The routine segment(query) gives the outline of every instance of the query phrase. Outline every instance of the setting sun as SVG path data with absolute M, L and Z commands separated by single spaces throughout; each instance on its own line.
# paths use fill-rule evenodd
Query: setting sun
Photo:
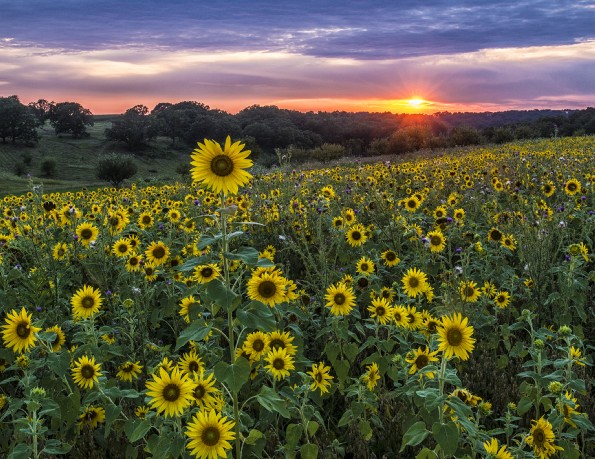
M 412 98 L 407 101 L 408 105 L 412 106 L 410 107 L 418 108 L 422 106 L 426 101 L 424 99 L 416 98 Z

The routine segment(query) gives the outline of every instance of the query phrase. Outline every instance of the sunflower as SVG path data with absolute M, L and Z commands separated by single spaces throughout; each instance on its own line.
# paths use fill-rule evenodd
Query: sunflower
M 459 285 L 459 289 L 461 298 L 464 302 L 468 302 L 472 303 L 477 301 L 482 293 L 478 287 L 477 289 L 477 284 L 473 281 L 461 281 Z
M 273 307 L 286 301 L 286 297 L 285 293 L 286 283 L 283 277 L 275 273 L 261 273 L 255 272 L 247 283 L 247 293 L 249 298 L 253 300 L 259 301 L 271 307 Z
M 408 328 L 407 312 L 407 308 L 401 305 L 397 305 L 393 307 L 392 316 L 393 320 L 398 327 L 404 328 Z
M 423 318 L 422 314 L 418 311 L 415 306 L 407 306 L 405 313 L 406 327 L 412 330 L 416 330 L 420 329 L 423 325 Z
M 141 270 L 143 261 L 141 256 L 139 255 L 132 255 L 126 260 L 125 267 L 128 272 L 137 272 Z
M 430 251 L 433 253 L 437 253 L 441 252 L 445 249 L 446 245 L 446 238 L 439 229 L 434 231 L 428 232 L 426 236 L 429 242 Z
M 285 348 L 277 348 L 271 347 L 271 350 L 266 354 L 265 360 L 268 364 L 263 367 L 268 370 L 276 380 L 281 380 L 290 375 L 290 370 L 295 369 L 293 357 L 289 354 Z
M 148 247 L 145 252 L 145 256 L 148 262 L 155 266 L 159 266 L 165 264 L 170 254 L 170 250 L 166 244 L 160 241 L 156 242 L 152 241 Z
M 504 235 L 504 236 L 501 241 L 501 246 L 507 248 L 512 251 L 516 250 L 517 245 L 516 238 L 511 234 L 507 234 L 509 235 Z
M 253 161 L 247 158 L 252 151 L 243 149 L 245 145 L 237 141 L 232 145 L 230 135 L 226 137 L 224 150 L 218 142 L 205 139 L 204 144 L 198 143 L 198 147 L 193 152 L 191 156 L 191 174 L 193 182 L 198 182 L 210 189 L 213 193 L 237 194 L 239 187 L 247 184 L 253 176 L 245 170 L 253 165 Z
M 498 440 L 492 437 L 490 440 L 483 443 L 486 452 L 490 458 L 495 459 L 513 459 L 512 454 L 507 450 L 507 446 L 504 444 L 499 448 Z
M 3 325 L 3 329 L 2 333 L 5 346 L 14 350 L 12 351 L 20 353 L 28 352 L 30 348 L 35 347 L 35 343 L 38 338 L 34 335 L 42 329 L 40 327 L 36 327 L 31 324 L 32 319 L 32 315 L 27 313 L 24 306 L 19 313 L 13 309 L 11 313 L 8 313 L 5 319 L 6 325 Z
M 112 253 L 117 257 L 125 257 L 129 255 L 132 251 L 132 246 L 127 238 L 120 238 L 113 244 L 112 249 Z
M 268 334 L 267 339 L 267 346 L 269 349 L 269 351 L 273 349 L 286 349 L 288 354 L 292 356 L 297 353 L 297 348 L 292 342 L 296 339 L 287 332 L 273 331 Z
M 396 266 L 401 260 L 400 260 L 395 252 L 391 250 L 387 250 L 381 253 L 381 257 L 384 261 L 385 266 L 390 267 Z
M 193 278 L 199 283 L 204 284 L 210 282 L 220 276 L 220 272 L 217 264 L 208 264 L 206 265 L 200 265 L 194 268 L 193 274 Z
M 454 210 L 453 215 L 454 220 L 458 222 L 462 222 L 464 220 L 465 216 L 465 210 L 462 208 L 458 208 Z
M 152 214 L 149 212 L 145 211 L 140 214 L 137 220 L 137 222 L 140 228 L 144 230 L 149 228 L 153 226 L 154 222 L 154 218 Z
M 581 183 L 576 179 L 572 178 L 566 182 L 564 189 L 565 193 L 569 196 L 573 196 L 581 192 Z
M 472 407 L 476 407 L 482 400 L 482 398 L 473 394 L 469 390 L 462 388 L 457 388 L 452 391 L 449 397 L 456 397 L 460 399 L 464 403 L 468 406 Z
M 343 227 L 344 225 L 344 221 L 342 217 L 335 217 L 334 219 L 333 217 L 332 225 L 334 228 L 339 229 Z
M 52 251 L 52 255 L 53 259 L 59 261 L 65 259 L 68 254 L 68 247 L 66 243 L 60 242 L 55 244 Z
M 362 380 L 367 386 L 370 391 L 373 391 L 381 377 L 380 374 L 378 364 L 375 362 L 366 366 L 366 373 L 362 376 Z
M 192 375 L 195 373 L 204 372 L 204 365 L 201 358 L 198 355 L 195 349 L 192 350 L 182 355 L 178 364 L 178 367 L 181 373 L 181 374 L 185 374 Z
M 195 404 L 201 408 L 205 408 L 209 410 L 214 409 L 216 402 L 216 396 L 220 391 L 214 386 L 216 381 L 212 372 L 205 378 L 203 370 L 199 373 L 193 373 L 193 379 L 195 386 L 192 394 Z
M 443 351 L 446 358 L 451 358 L 453 355 L 462 360 L 468 360 L 469 354 L 474 348 L 475 339 L 471 337 L 474 330 L 472 326 L 468 325 L 468 318 L 463 318 L 460 313 L 456 313 L 451 317 L 445 316 L 441 318 L 442 325 L 438 328 L 439 342 L 438 350 Z
M 145 273 L 145 279 L 150 282 L 157 280 L 158 276 L 160 273 L 159 271 L 153 263 L 148 262 L 143 264 L 143 268 Z
M 533 449 L 534 455 L 540 459 L 547 459 L 558 451 L 562 450 L 564 448 L 554 445 L 555 437 L 551 423 L 546 420 L 542 416 L 538 421 L 533 420 L 529 436 L 525 440 Z
M 233 449 L 230 441 L 235 440 L 235 433 L 233 430 L 236 423 L 214 410 L 208 411 L 199 411 L 187 425 L 185 433 L 190 440 L 185 447 L 190 450 L 190 454 L 199 459 L 214 459 L 227 457 L 227 450 Z
M 493 227 L 489 230 L 488 235 L 488 241 L 496 242 L 500 242 L 504 236 L 502 232 L 498 229 Z
M 196 298 L 192 295 L 184 298 L 180 301 L 179 307 L 180 305 L 179 315 L 183 317 L 186 323 L 190 323 L 190 316 L 191 308 L 195 312 L 194 310 L 200 305 L 200 300 L 194 299 Z
M 105 422 L 105 409 L 102 407 L 91 406 L 87 406 L 83 408 L 83 413 L 79 416 L 78 427 L 80 431 L 85 427 L 89 427 L 93 429 L 97 428 L 99 424 Z
M 426 274 L 416 268 L 410 268 L 405 274 L 402 279 L 402 283 L 405 294 L 412 298 L 416 298 L 420 294 L 424 292 L 428 287 Z
M 424 348 L 418 347 L 414 354 L 412 351 L 411 354 L 407 359 L 406 357 L 406 362 L 412 364 L 408 374 L 414 374 L 422 369 L 432 362 L 437 362 L 439 359 L 435 356 L 439 351 L 430 352 L 428 348 Z M 429 371 L 422 373 L 430 379 L 432 379 L 436 376 L 434 372 Z
M 511 296 L 509 292 L 504 291 L 500 291 L 495 295 L 494 300 L 495 304 L 500 308 L 504 309 L 505 308 L 509 305 Z
M 387 299 L 379 297 L 372 300 L 371 306 L 370 304 L 367 309 L 371 313 L 371 317 L 378 319 L 379 323 L 384 325 L 392 320 L 392 307 L 390 303 Z
M 242 348 L 249 356 L 250 361 L 254 362 L 260 360 L 261 357 L 268 352 L 269 348 L 267 335 L 260 331 L 256 331 L 247 335 L 247 336 L 243 344 Z
M 85 389 L 89 389 L 93 388 L 94 384 L 98 382 L 98 377 L 102 375 L 101 371 L 101 364 L 96 364 L 93 356 L 89 358 L 85 354 L 75 362 L 71 371 L 74 382 L 81 388 Z
M 153 380 L 146 383 L 147 390 L 147 394 L 150 398 L 149 403 L 159 413 L 164 413 L 166 417 L 172 417 L 181 415 L 186 408 L 189 407 L 193 399 L 194 383 L 189 376 L 180 373 L 179 368 L 175 367 L 169 374 L 163 367 L 159 369 L 159 375 L 153 374 Z
M 139 361 L 135 362 L 128 361 L 118 366 L 118 371 L 116 375 L 119 380 L 124 381 L 132 382 L 134 379 L 138 378 L 140 374 L 143 367 L 141 366 Z
M 374 273 L 375 269 L 375 265 L 372 260 L 364 256 L 360 258 L 360 259 L 356 264 L 356 272 L 364 276 L 369 276 L 369 275 Z
M 325 298 L 327 307 L 331 308 L 330 313 L 336 316 L 348 315 L 355 305 L 355 295 L 352 288 L 348 286 L 344 283 L 340 282 L 327 288 Z
M 143 419 L 145 419 L 146 415 L 150 412 L 150 408 L 149 407 L 145 405 L 142 405 L 135 408 L 135 414 L 138 418 Z
M 360 224 L 354 224 L 346 231 L 345 236 L 348 243 L 351 247 L 360 247 L 365 243 L 367 239 L 366 230 L 364 226 Z
M 329 392 L 329 387 L 331 386 L 333 378 L 330 374 L 331 367 L 326 365 L 322 362 L 317 363 L 319 364 L 313 363 L 312 366 L 312 370 L 306 373 L 311 376 L 313 380 L 312 384 L 310 386 L 310 391 L 320 390 L 321 395 Z
M 572 361 L 572 363 L 581 366 L 585 367 L 585 363 L 582 355 L 582 351 L 580 349 L 576 348 L 573 346 L 571 346 L 570 351 L 570 358 Z
M 554 182 L 549 181 L 545 183 L 544 183 L 541 188 L 542 193 L 547 197 L 551 197 L 554 193 L 556 188 L 553 183 Z
M 83 246 L 87 247 L 96 240 L 99 234 L 98 228 L 92 224 L 87 222 L 83 222 L 77 226 L 75 231 L 76 235 Z
M 343 213 L 343 214 L 345 221 L 348 225 L 355 223 L 356 219 L 356 215 L 354 210 L 352 209 L 345 209 Z
M 396 294 L 395 290 L 390 287 L 385 286 L 384 288 L 383 286 L 378 296 L 382 298 L 386 299 L 391 302 L 394 298 Z
M 55 333 L 56 337 L 54 339 L 50 344 L 53 352 L 57 352 L 61 349 L 65 342 L 65 335 L 63 331 L 59 325 L 56 325 L 45 329 L 45 332 L 51 333 Z
M 415 212 L 413 211 L 417 210 L 421 203 L 421 201 L 415 196 L 411 196 L 403 201 L 403 204 L 406 210 L 410 212 Z
M 76 319 L 86 319 L 91 317 L 101 309 L 102 301 L 100 291 L 90 286 L 86 285 L 76 291 L 76 292 L 71 299 L 73 317 Z

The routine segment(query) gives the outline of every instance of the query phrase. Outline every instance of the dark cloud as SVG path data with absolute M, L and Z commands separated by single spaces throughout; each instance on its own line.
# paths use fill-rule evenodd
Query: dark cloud
M 484 48 L 569 44 L 581 39 L 595 39 L 595 9 L 589 1 L 565 0 L 551 1 L 533 0 L 478 2 L 474 0 L 392 1 L 381 0 L 367 1 L 282 1 L 246 0 L 226 1 L 132 0 L 122 1 L 92 0 L 30 0 L 23 2 L 0 0 L 0 36 L 14 38 L 16 42 L 66 49 L 85 50 L 125 47 L 238 51 L 249 50 L 288 51 L 320 57 L 351 57 L 361 59 L 386 59 L 473 51 Z

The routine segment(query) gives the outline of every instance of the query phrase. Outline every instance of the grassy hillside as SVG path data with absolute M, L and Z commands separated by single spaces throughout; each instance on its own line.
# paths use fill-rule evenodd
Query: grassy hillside
M 112 125 L 108 119 L 100 119 L 88 130 L 90 137 L 83 139 L 74 139 L 69 136 L 56 136 L 51 126 L 47 125 L 39 130 L 42 137 L 36 146 L 32 147 L 0 143 L 0 195 L 11 194 L 18 194 L 28 191 L 30 187 L 29 175 L 35 184 L 43 184 L 44 191 L 53 191 L 106 186 L 106 182 L 98 181 L 95 177 L 95 168 L 98 160 L 102 154 L 114 152 L 121 153 L 129 153 L 123 144 L 107 141 L 103 131 Z M 140 182 L 157 182 L 180 179 L 180 175 L 176 173 L 176 168 L 182 163 L 188 162 L 191 150 L 186 147 L 179 149 L 172 149 L 170 139 L 158 139 L 146 150 L 134 157 L 139 169 L 133 181 Z M 57 165 L 55 173 L 50 177 L 45 177 L 41 170 L 41 165 L 46 158 L 55 158 Z M 31 158 L 30 163 L 26 165 L 27 157 Z M 21 174 L 15 175 L 19 166 Z

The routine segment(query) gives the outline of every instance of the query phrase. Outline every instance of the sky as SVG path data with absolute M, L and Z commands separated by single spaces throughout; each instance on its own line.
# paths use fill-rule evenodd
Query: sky
M 512 109 L 571 109 L 595 106 L 595 0 L 532 0 L 494 1 L 472 0 L 373 0 L 369 1 L 309 0 L 208 0 L 0 0 L 0 96 L 18 95 L 23 104 L 40 99 L 57 102 L 75 101 L 97 114 L 120 113 L 139 103 L 152 109 L 157 103 L 193 100 L 232 113 L 255 104 L 315 112 L 337 110 L 406 113 L 431 113 L 439 111 L 496 111 Z

